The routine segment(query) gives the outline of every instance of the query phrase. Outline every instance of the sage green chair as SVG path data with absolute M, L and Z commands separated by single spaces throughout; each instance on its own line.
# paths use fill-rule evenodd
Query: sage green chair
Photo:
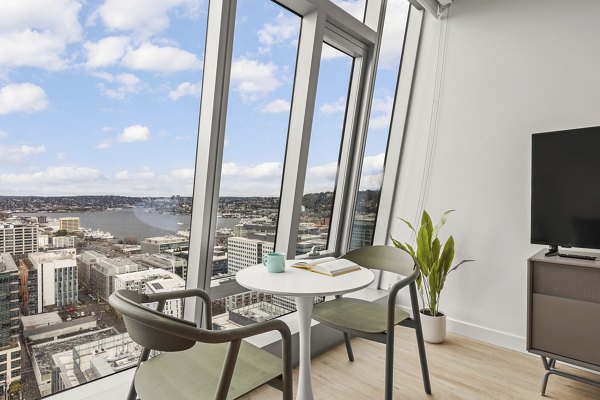
M 230 330 L 212 331 L 211 300 L 207 293 L 198 288 L 178 291 L 146 295 L 128 290 L 120 290 L 113 293 L 108 300 L 111 306 L 122 315 L 130 337 L 143 348 L 128 399 L 134 400 L 138 397 L 142 400 L 199 400 L 203 399 L 218 400 L 234 399 L 265 383 L 269 383 L 283 391 L 283 400 L 292 400 L 291 334 L 287 325 L 282 321 L 274 320 Z M 204 303 L 204 322 L 206 329 L 199 328 L 191 322 L 161 313 L 167 300 L 193 296 L 200 298 Z M 246 342 L 241 339 L 271 331 L 278 331 L 282 337 L 282 359 Z M 142 304 L 158 302 L 156 311 Z M 151 350 L 162 352 L 149 359 Z
M 393 396 L 393 368 L 394 346 L 394 327 L 400 324 L 415 328 L 425 393 L 431 394 L 431 388 L 421 325 L 417 293 L 416 281 L 420 273 L 419 269 L 415 267 L 412 257 L 401 250 L 390 246 L 370 246 L 348 252 L 342 257 L 366 268 L 391 272 L 405 277 L 390 287 L 386 305 L 358 299 L 338 297 L 332 300 L 314 305 L 313 319 L 343 332 L 345 342 L 349 360 L 354 361 L 349 335 L 351 335 L 386 344 L 385 389 L 385 400 L 391 400 Z M 412 305 L 413 319 L 409 319 L 409 314 L 396 305 L 396 297 L 399 291 L 408 286 Z

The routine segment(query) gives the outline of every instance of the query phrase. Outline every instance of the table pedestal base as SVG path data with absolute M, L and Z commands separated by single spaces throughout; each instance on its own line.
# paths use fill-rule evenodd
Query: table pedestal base
M 296 302 L 299 325 L 299 376 L 296 400 L 314 400 L 312 388 L 311 375 L 311 319 L 314 303 L 314 297 L 296 297 Z

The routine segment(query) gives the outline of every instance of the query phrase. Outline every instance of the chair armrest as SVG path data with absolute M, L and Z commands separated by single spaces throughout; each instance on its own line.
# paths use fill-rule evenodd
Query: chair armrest
M 169 292 L 146 294 L 147 302 L 159 302 L 159 311 L 162 312 L 162 308 L 166 300 L 179 299 L 194 297 L 200 298 L 203 302 L 205 306 L 204 309 L 204 313 L 206 321 L 205 325 L 207 329 L 212 329 L 212 301 L 209 294 L 204 290 L 197 288 L 190 289 L 187 289 Z
M 391 286 L 390 291 L 388 297 L 388 307 L 393 308 L 396 304 L 396 298 L 399 291 L 410 284 L 410 283 L 415 282 L 418 277 L 420 273 L 419 267 L 418 269 L 416 266 L 412 273 L 396 283 Z

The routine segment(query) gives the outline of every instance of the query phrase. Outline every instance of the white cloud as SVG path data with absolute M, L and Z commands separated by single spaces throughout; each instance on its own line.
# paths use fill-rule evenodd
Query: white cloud
M 406 21 L 408 10 L 410 3 L 404 0 L 388 0 L 387 9 L 387 17 L 384 25 L 382 42 L 378 64 L 378 68 L 381 68 L 397 72 L 400 60 L 400 55 L 402 50 Z
M 281 86 L 281 81 L 277 78 L 278 74 L 278 67 L 272 63 L 263 63 L 243 57 L 233 61 L 231 72 L 231 84 L 240 95 L 244 101 L 254 101 L 263 96 L 275 90 Z
M 346 98 L 344 97 L 340 97 L 339 99 L 332 103 L 323 103 L 319 108 L 320 113 L 330 114 L 342 112 L 345 112 L 346 108 Z
M 200 97 L 201 91 L 201 83 L 194 84 L 189 82 L 183 82 L 178 85 L 176 89 L 169 91 L 168 97 L 172 100 L 176 100 L 180 98 L 185 96 Z
M 9 136 L 9 133 L 5 131 L 0 130 L 0 138 L 5 138 Z
M 363 21 L 364 14 L 365 8 L 365 0 L 334 0 L 333 2 L 360 21 Z
M 162 31 L 168 27 L 170 23 L 170 18 L 169 14 L 176 11 L 180 14 L 191 16 L 197 14 L 201 4 L 201 0 L 161 0 L 157 1 L 139 0 L 106 0 L 88 20 L 88 24 L 93 24 L 99 17 L 108 30 L 118 30 L 131 31 L 140 37 L 148 37 Z
M 0 174 L 0 185 L 5 186 L 24 184 L 30 185 L 35 184 L 37 189 L 37 184 L 41 183 L 47 186 L 62 182 L 69 181 L 73 183 L 97 179 L 101 176 L 100 172 L 95 169 L 84 167 L 61 166 L 57 167 L 49 167 L 42 171 L 30 173 L 22 173 L 16 174 L 12 173 L 6 174 Z
M 266 46 L 270 46 L 290 41 L 293 42 L 298 39 L 299 33 L 300 20 L 297 16 L 287 15 L 282 12 L 280 12 L 275 19 L 274 23 L 267 23 L 262 26 L 262 28 L 257 31 L 258 38 L 260 43 Z
M 350 57 L 344 53 L 327 44 L 324 44 L 322 48 L 321 60 L 324 61 L 332 60 L 346 57 L 345 58 L 349 59 Z
M 190 168 L 186 169 L 178 169 L 170 171 L 169 176 L 176 179 L 184 180 L 193 181 L 194 175 L 195 172 L 193 168 Z
M 36 85 L 29 83 L 23 83 L 19 84 L 10 84 L 0 88 L 0 115 L 16 112 L 32 112 L 44 110 L 48 107 L 48 100 L 44 89 Z
M 370 156 L 366 156 L 363 161 L 363 165 L 362 167 L 363 173 L 370 174 L 382 172 L 384 167 L 385 157 L 385 153 L 382 152 L 378 154 Z
M 133 173 L 127 170 L 118 171 L 115 175 L 115 179 L 120 180 L 137 180 L 135 181 L 144 180 L 150 180 L 156 177 L 155 173 L 148 169 L 143 169 L 140 171 Z
M 135 142 L 146 141 L 150 139 L 150 130 L 146 126 L 138 125 L 134 125 L 125 128 L 122 133 L 118 136 L 117 140 L 120 142 Z
M 0 162 L 17 162 L 31 155 L 40 154 L 45 152 L 45 146 L 29 146 L 25 145 L 15 146 L 0 146 Z
M 0 66 L 9 68 L 27 66 L 51 70 L 63 69 L 67 65 L 64 56 L 66 46 L 71 43 L 79 41 L 81 36 L 81 26 L 78 19 L 78 14 L 81 8 L 80 2 L 73 0 L 21 0 L 17 1 L 0 1 Z
M 369 129 L 379 129 L 388 128 L 391 120 L 391 116 L 393 108 L 393 104 L 394 100 L 391 96 L 387 96 L 383 98 L 375 98 L 373 101 L 371 111 L 371 117 L 369 123 Z
M 160 47 L 149 42 L 145 42 L 139 48 L 129 51 L 122 59 L 122 64 L 130 69 L 165 73 L 192 70 L 198 70 L 202 68 L 202 63 L 198 57 L 194 54 L 178 48 L 170 46 Z
M 282 99 L 277 99 L 262 107 L 260 111 L 264 113 L 286 113 L 290 111 L 290 107 L 291 105 L 289 101 Z
M 113 36 L 104 38 L 95 43 L 89 42 L 84 43 L 87 58 L 86 67 L 93 68 L 106 67 L 116 64 L 126 53 L 130 45 L 131 39 L 124 36 Z
M 97 77 L 107 82 L 113 84 L 113 87 L 108 87 L 103 83 L 99 83 L 97 86 L 100 91 L 106 96 L 117 99 L 123 99 L 128 94 L 141 92 L 141 85 L 142 81 L 136 76 L 129 73 L 113 74 L 105 72 L 95 73 L 91 75 Z
M 100 142 L 94 146 L 97 149 L 102 150 L 110 148 L 112 145 L 112 139 L 107 139 Z
M 233 162 L 227 162 L 222 164 L 222 176 L 226 177 L 230 176 L 247 178 L 252 179 L 256 179 L 268 177 L 281 176 L 284 168 L 280 162 L 267 162 L 255 165 L 256 166 L 241 166 Z

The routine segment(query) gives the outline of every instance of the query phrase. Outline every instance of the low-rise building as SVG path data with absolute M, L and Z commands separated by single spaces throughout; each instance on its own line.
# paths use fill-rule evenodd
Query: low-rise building
M 156 237 L 147 238 L 141 242 L 141 253 L 153 254 L 165 252 L 169 250 L 175 250 L 183 248 L 189 247 L 189 239 L 181 236 L 173 235 L 168 236 Z

